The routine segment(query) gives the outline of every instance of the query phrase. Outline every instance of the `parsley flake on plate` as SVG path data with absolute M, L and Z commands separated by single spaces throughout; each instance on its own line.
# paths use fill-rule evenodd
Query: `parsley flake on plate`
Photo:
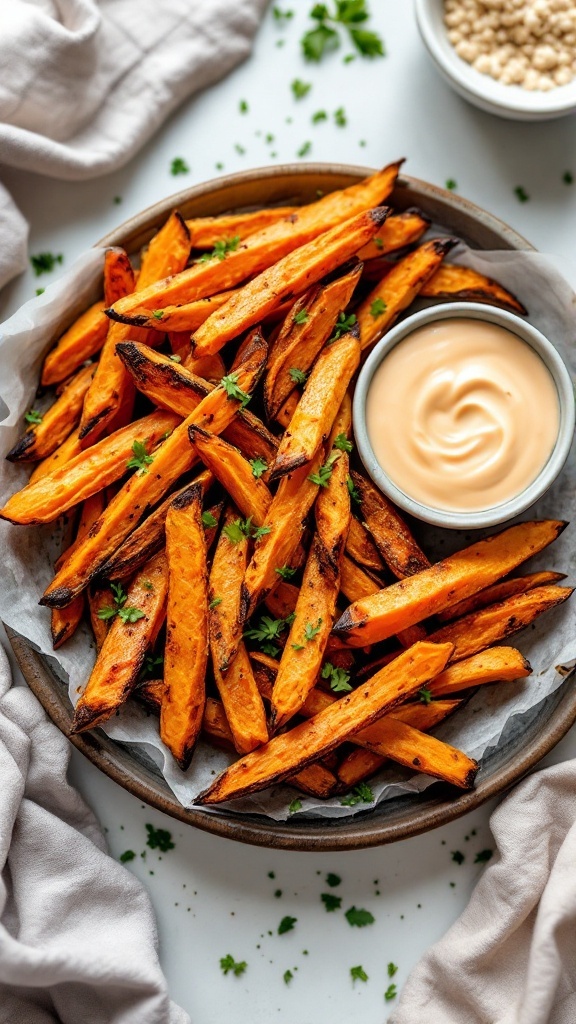
M 340 801 L 342 806 L 355 806 L 360 803 L 370 803 L 374 802 L 374 796 L 372 788 L 366 783 L 361 782 L 353 788 L 350 793 Z
M 241 100 L 239 103 L 239 112 L 243 114 L 248 112 L 249 110 L 249 106 L 246 100 Z
M 364 909 L 359 909 L 353 906 L 345 912 L 345 916 L 350 926 L 363 927 L 374 923 L 375 920 L 372 914 L 368 911 Z
M 446 180 L 445 185 L 446 189 L 450 191 L 453 191 L 457 189 L 457 184 L 456 180 L 450 178 Z
M 451 856 L 452 860 L 459 865 L 464 864 L 465 856 L 461 851 L 457 850 L 455 851 L 451 851 Z
M 296 813 L 298 811 L 302 808 L 302 801 L 297 798 L 291 802 L 288 808 L 290 814 Z
M 574 180 L 574 174 L 570 171 L 565 171 L 562 177 L 563 184 L 569 185 L 573 184 Z
M 25 422 L 29 424 L 36 425 L 40 424 L 43 420 L 43 416 L 36 409 L 30 409 L 24 416 Z
M 523 203 L 529 201 L 530 197 L 526 191 L 523 186 L 518 186 L 514 188 L 514 192 L 519 202 Z
M 391 1001 L 396 997 L 397 993 L 397 988 L 396 984 L 392 983 L 388 987 L 384 994 L 384 999 L 387 1001 Z
M 292 971 L 288 969 L 288 970 L 285 971 L 283 975 L 283 979 L 285 984 L 289 984 L 293 977 L 294 976 Z
M 286 915 L 281 921 L 278 927 L 278 934 L 281 935 L 286 933 L 294 929 L 294 926 L 297 921 L 297 918 Z
M 176 847 L 172 840 L 171 832 L 163 829 L 157 828 L 150 824 L 146 824 L 146 828 L 148 835 L 146 843 L 149 848 L 154 849 L 158 849 L 162 852 L 166 852 Z
M 492 858 L 493 854 L 493 850 L 489 849 L 485 849 L 477 854 L 475 858 L 474 863 L 486 863 Z
M 324 55 L 338 49 L 341 43 L 340 27 L 347 31 L 351 43 L 360 54 L 370 58 L 384 55 L 384 47 L 382 39 L 375 33 L 359 26 L 368 20 L 370 16 L 366 0 L 335 0 L 334 8 L 330 9 L 326 3 L 315 3 L 308 16 L 315 21 L 315 27 L 304 34 L 301 40 L 302 53 L 306 60 L 317 62 L 321 61 Z
M 277 6 L 274 6 L 272 9 L 273 18 L 277 24 L 283 25 L 294 17 L 294 11 L 290 9 L 283 10 Z
M 313 144 L 309 141 L 307 141 L 302 144 L 296 155 L 301 158 L 306 157 L 311 150 Z
M 341 884 L 341 877 L 331 872 L 326 875 L 326 883 L 331 887 L 336 887 Z
M 350 973 L 353 983 L 357 980 L 361 980 L 363 982 L 367 982 L 368 976 L 361 965 L 350 967 Z
M 343 107 L 339 107 L 334 113 L 334 120 L 337 126 L 342 127 L 346 126 L 347 122 L 347 118 Z
M 184 159 L 180 157 L 177 157 L 172 160 L 170 167 L 170 173 L 174 176 L 181 175 L 189 173 L 190 169 L 188 165 Z
M 327 912 L 333 912 L 341 908 L 342 898 L 331 893 L 321 893 L 321 899 Z
M 57 264 L 62 264 L 63 260 L 63 254 L 54 254 L 50 252 L 43 252 L 31 256 L 30 260 L 35 276 L 40 276 L 45 273 L 52 272 Z
M 311 120 L 313 124 L 316 124 L 328 120 L 328 113 L 324 110 L 319 110 L 312 115 Z
M 387 973 L 389 978 L 391 978 L 396 974 L 398 970 L 398 966 L 393 963 L 394 962 L 389 962 L 387 966 Z
M 121 863 L 126 863 L 131 861 L 135 859 L 137 854 L 132 850 L 126 850 L 120 855 L 119 859 Z
M 299 100 L 304 98 L 310 91 L 313 84 L 305 82 L 298 78 L 295 78 L 291 84 L 291 89 L 295 99 Z
M 228 954 L 224 957 L 220 958 L 220 967 L 224 975 L 227 975 L 231 971 L 236 977 L 240 977 L 246 970 L 248 965 L 246 961 L 236 962 L 231 954 Z

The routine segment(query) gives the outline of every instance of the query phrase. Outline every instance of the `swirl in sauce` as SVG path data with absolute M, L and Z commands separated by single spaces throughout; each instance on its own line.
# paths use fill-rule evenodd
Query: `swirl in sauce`
M 472 512 L 494 507 L 518 495 L 534 481 L 552 453 L 558 434 L 560 414 L 558 397 L 553 378 L 536 352 L 515 334 L 489 322 L 463 318 L 438 321 L 417 329 L 391 350 L 375 372 L 367 395 L 366 416 L 368 434 L 376 459 L 394 483 L 409 496 L 427 506 L 446 511 Z

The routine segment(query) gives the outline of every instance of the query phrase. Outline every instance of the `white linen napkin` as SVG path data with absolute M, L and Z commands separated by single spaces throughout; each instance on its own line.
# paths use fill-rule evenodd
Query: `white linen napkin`
M 268 0 L 1 0 L 0 119 L 0 163 L 68 180 L 80 180 L 104 174 L 126 163 L 186 97 L 218 80 L 249 54 L 252 41 Z M 0 228 L 3 232 L 0 259 L 0 287 L 25 267 L 26 222 L 0 184 Z
M 516 788 L 492 814 L 490 824 L 499 853 L 482 875 L 463 914 L 442 939 L 427 952 L 411 974 L 388 1024 L 572 1024 L 576 1021 L 576 759 L 532 774 Z
M 156 949 L 156 928 L 149 897 L 135 877 L 106 853 L 105 840 L 92 813 L 65 778 L 71 749 L 67 740 L 47 718 L 38 701 L 26 686 L 11 686 L 10 666 L 4 649 L 0 646 L 0 997 L 0 1024 L 190 1024 L 189 1016 L 169 1000 Z

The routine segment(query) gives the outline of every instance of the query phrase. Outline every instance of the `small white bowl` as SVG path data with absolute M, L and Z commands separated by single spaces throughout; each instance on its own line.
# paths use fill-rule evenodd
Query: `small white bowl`
M 374 348 L 362 369 L 356 386 L 353 403 L 353 420 L 355 440 L 364 467 L 378 488 L 400 508 L 417 518 L 433 525 L 450 529 L 476 529 L 490 527 L 500 524 L 522 513 L 539 499 L 552 484 L 562 469 L 569 453 L 574 433 L 576 412 L 574 390 L 569 372 L 553 344 L 533 326 L 516 315 L 496 307 L 467 302 L 459 302 L 436 305 L 411 315 L 386 334 Z M 495 324 L 512 332 L 529 345 L 540 357 L 553 378 L 558 394 L 560 418 L 557 440 L 548 460 L 535 480 L 524 490 L 510 500 L 483 510 L 466 513 L 441 510 L 430 507 L 412 498 L 397 486 L 378 462 L 369 439 L 366 423 L 366 398 L 374 375 L 380 364 L 394 347 L 417 328 L 441 320 L 464 317 Z
M 449 40 L 443 19 L 444 13 L 444 0 L 416 0 L 415 7 L 417 23 L 422 39 L 438 71 L 460 95 L 474 105 L 486 111 L 508 119 L 533 121 L 546 120 L 569 114 L 576 110 L 576 79 L 566 85 L 556 87 L 548 92 L 527 90 L 517 85 L 505 85 L 487 75 L 481 73 L 459 57 Z

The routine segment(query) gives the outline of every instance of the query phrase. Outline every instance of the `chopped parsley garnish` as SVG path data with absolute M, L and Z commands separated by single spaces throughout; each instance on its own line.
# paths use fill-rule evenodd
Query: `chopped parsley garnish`
M 164 310 L 157 310 L 152 312 L 152 314 L 155 319 L 160 320 L 161 320 L 164 314 Z
M 220 959 L 220 967 L 224 975 L 227 975 L 231 971 L 236 977 L 240 977 L 246 970 L 248 965 L 246 961 L 236 962 L 231 954 L 227 954 L 226 956 Z
M 224 169 L 224 165 L 222 162 L 218 162 L 215 164 L 215 168 L 218 170 L 222 170 Z
M 213 250 L 204 254 L 195 261 L 201 263 L 208 262 L 214 259 L 221 261 L 225 259 L 228 253 L 236 251 L 240 243 L 240 236 L 237 235 L 229 239 L 221 239 L 216 241 Z
M 377 249 L 382 250 L 384 246 L 384 243 L 382 238 L 377 235 L 372 239 L 373 243 Z
M 290 9 L 283 10 L 276 6 L 272 8 L 273 19 L 279 24 L 283 24 L 292 19 L 294 15 L 294 11 Z
M 120 862 L 125 863 L 129 862 L 135 859 L 137 854 L 132 850 L 126 850 L 121 854 L 119 858 Z
M 172 160 L 170 167 L 170 173 L 174 176 L 185 174 L 189 173 L 190 169 L 188 165 L 184 159 L 180 157 L 177 157 Z
M 380 298 L 376 298 L 371 304 L 370 308 L 370 312 L 371 316 L 375 319 L 382 315 L 386 311 L 387 307 L 386 303 Z
M 29 424 L 37 425 L 43 422 L 43 415 L 34 409 L 30 409 L 24 416 L 24 420 Z
M 289 969 L 285 971 L 283 975 L 283 979 L 285 984 L 289 984 L 290 982 L 293 978 L 293 972 Z
M 562 177 L 563 184 L 569 185 L 573 184 L 574 180 L 574 174 L 570 171 L 565 171 Z
M 345 912 L 345 916 L 350 926 L 363 927 L 374 923 L 375 920 L 372 914 L 368 911 L 364 909 L 358 909 L 353 905 L 349 910 Z
M 297 918 L 289 916 L 285 916 L 281 921 L 278 927 L 278 934 L 281 935 L 293 930 L 294 926 L 297 921 Z
M 455 851 L 451 851 L 451 856 L 452 860 L 459 865 L 464 864 L 465 856 L 461 851 L 457 850 Z
M 348 64 L 352 62 L 356 59 L 356 54 L 352 53 L 349 53 L 344 57 L 342 62 L 345 64 Z
M 454 179 L 448 178 L 445 183 L 445 186 L 447 190 L 453 191 L 457 189 L 457 183 Z
M 220 382 L 226 393 L 229 399 L 237 400 L 241 402 L 240 409 L 244 409 L 251 400 L 251 396 L 240 388 L 237 383 L 239 374 L 236 372 L 223 376 Z
M 274 892 L 275 899 L 276 898 L 281 898 L 282 896 L 282 890 L 278 889 Z
M 432 701 L 432 694 L 431 690 L 423 686 L 416 692 L 421 702 L 425 704 L 425 705 L 429 705 Z
M 210 511 L 204 511 L 201 516 L 201 520 L 203 525 L 208 528 L 212 528 L 217 526 L 217 520 Z
M 51 272 L 57 264 L 62 264 L 63 260 L 63 254 L 54 254 L 49 251 L 30 256 L 30 260 L 35 276 L 40 276 L 45 273 Z
M 327 912 L 333 912 L 341 908 L 342 898 L 330 893 L 324 893 L 320 896 Z
M 45 292 L 45 288 L 40 287 L 35 290 L 35 293 L 37 297 L 41 295 Z
M 530 197 L 526 191 L 523 186 L 518 186 L 514 188 L 514 192 L 519 202 L 523 203 L 529 201 Z
M 118 195 L 113 197 L 113 203 L 116 205 L 118 205 L 122 203 L 122 197 Z
M 141 476 L 149 472 L 147 468 L 154 460 L 152 456 L 148 454 L 144 443 L 135 439 L 132 446 L 133 455 L 126 464 L 127 469 L 137 469 Z
M 133 623 L 145 617 L 145 612 L 138 608 L 133 606 L 125 606 L 118 609 L 117 613 L 122 622 L 127 623 Z
M 355 486 L 352 477 L 348 475 L 347 480 L 347 486 L 352 502 L 353 502 L 359 505 L 361 504 L 361 497 L 359 492 Z
M 316 124 L 328 120 L 328 113 L 324 110 L 319 110 L 313 114 L 311 120 L 313 124 Z
M 249 461 L 252 468 L 252 474 L 254 478 L 259 479 L 268 468 L 267 464 L 261 457 L 257 457 Z
M 304 98 L 310 91 L 312 87 L 312 84 L 303 81 L 297 78 L 292 81 L 291 88 L 294 98 L 298 100 Z
M 220 597 L 214 597 L 210 603 L 209 604 L 209 609 L 211 610 L 217 607 L 218 606 L 222 603 L 222 598 Z
M 296 155 L 301 158 L 306 157 L 311 150 L 313 144 L 309 141 L 307 141 L 302 144 Z
M 308 374 L 296 367 L 290 367 L 289 370 L 289 374 L 292 380 L 296 384 L 301 385 L 305 384 Z
M 493 850 L 489 849 L 478 852 L 475 858 L 474 863 L 486 863 L 492 858 L 493 854 Z
M 302 801 L 297 798 L 291 802 L 288 808 L 290 814 L 296 813 L 298 811 L 302 808 Z
M 355 314 L 351 314 L 347 317 L 345 313 L 341 312 L 335 325 L 332 336 L 328 340 L 327 344 L 331 344 L 350 331 L 355 324 L 357 319 Z
M 302 638 L 304 642 L 300 644 L 296 643 L 291 644 L 292 649 L 296 650 L 300 650 L 304 649 L 305 643 L 312 641 L 320 631 L 322 620 L 320 616 L 317 621 L 317 625 L 315 626 L 308 622 L 305 625 L 304 634 Z
M 244 632 L 244 637 L 259 642 L 264 653 L 270 653 L 269 650 L 264 650 L 264 644 L 274 647 L 271 656 L 275 656 L 278 652 L 278 647 L 273 645 L 273 641 L 277 640 L 287 627 L 289 623 L 288 619 L 273 619 L 269 616 L 261 616 L 260 621 L 258 625 L 250 628 Z
M 275 569 L 275 572 L 285 581 L 289 580 L 296 574 L 296 569 L 290 567 L 286 565 Z
M 293 322 L 300 325 L 305 323 L 309 320 L 309 315 L 306 309 L 300 309 L 293 317 Z
M 156 828 L 150 824 L 146 824 L 146 828 L 148 835 L 146 843 L 149 848 L 154 849 L 158 849 L 162 852 L 166 852 L 176 847 L 172 841 L 172 837 L 170 832 L 164 829 Z
M 342 127 L 346 126 L 347 122 L 347 118 L 343 107 L 339 107 L 334 113 L 334 119 L 337 126 Z
M 331 477 L 334 465 L 337 460 L 340 456 L 340 452 L 336 451 L 331 453 L 326 462 L 321 466 L 319 468 L 318 472 L 309 475 L 308 479 L 319 486 L 327 487 Z
M 397 988 L 396 984 L 392 983 L 388 987 L 384 994 L 384 999 L 387 1001 L 391 1001 L 396 997 L 397 993 Z
M 303 55 L 307 60 L 319 62 L 325 54 L 337 50 L 341 43 L 340 31 L 335 26 L 343 26 L 347 31 L 351 42 L 359 53 L 366 57 L 384 56 L 384 47 L 381 38 L 375 33 L 359 26 L 368 20 L 369 16 L 366 0 L 335 0 L 335 7 L 331 11 L 326 3 L 315 3 L 309 15 L 317 24 L 301 38 L 301 44 Z
M 368 976 L 361 965 L 350 967 L 350 974 L 353 982 L 360 980 L 364 982 L 368 981 Z
M 243 114 L 248 112 L 249 108 L 248 104 L 246 100 L 241 100 L 239 103 L 239 112 Z
M 150 654 L 145 657 L 144 665 L 141 674 L 141 679 L 152 679 L 156 674 L 155 669 L 163 667 L 164 659 L 162 655 L 156 656 Z
M 246 151 L 244 147 L 240 144 L 236 143 L 234 147 L 236 151 L 239 155 L 245 155 Z
M 350 674 L 343 668 L 336 667 L 329 662 L 325 662 L 321 674 L 322 679 L 330 679 L 330 687 L 333 692 L 349 692 L 354 688 L 349 684 Z
M 341 806 L 354 806 L 360 803 L 370 803 L 374 802 L 374 796 L 372 788 L 366 783 L 361 782 L 353 788 L 350 793 L 343 799 L 341 801 Z
M 271 527 L 267 526 L 261 526 L 254 529 L 251 535 L 254 540 L 257 540 L 266 535 L 271 533 Z
M 336 437 L 333 443 L 333 447 L 341 451 L 350 453 L 353 449 L 353 444 L 349 440 L 344 433 L 339 433 Z
M 233 545 L 238 544 L 245 537 L 250 537 L 251 521 L 251 516 L 249 519 L 243 520 L 239 518 L 228 524 L 223 527 L 223 532 L 228 538 Z
M 389 978 L 391 978 L 396 974 L 398 970 L 398 966 L 393 963 L 394 962 L 389 962 L 387 966 L 387 973 Z
M 182 362 L 182 358 L 180 355 L 176 354 L 170 354 L 169 357 L 170 360 L 176 363 L 180 363 Z
M 104 621 L 110 620 L 125 606 L 127 598 L 127 594 L 120 583 L 116 584 L 112 583 L 110 588 L 112 592 L 114 604 L 113 606 L 105 606 L 98 610 L 97 617 Z
M 331 887 L 336 887 L 341 884 L 341 877 L 333 873 L 328 873 L 326 877 L 326 883 Z
M 275 140 L 275 136 L 271 133 L 267 133 L 265 137 L 265 141 L 267 144 L 271 144 Z

